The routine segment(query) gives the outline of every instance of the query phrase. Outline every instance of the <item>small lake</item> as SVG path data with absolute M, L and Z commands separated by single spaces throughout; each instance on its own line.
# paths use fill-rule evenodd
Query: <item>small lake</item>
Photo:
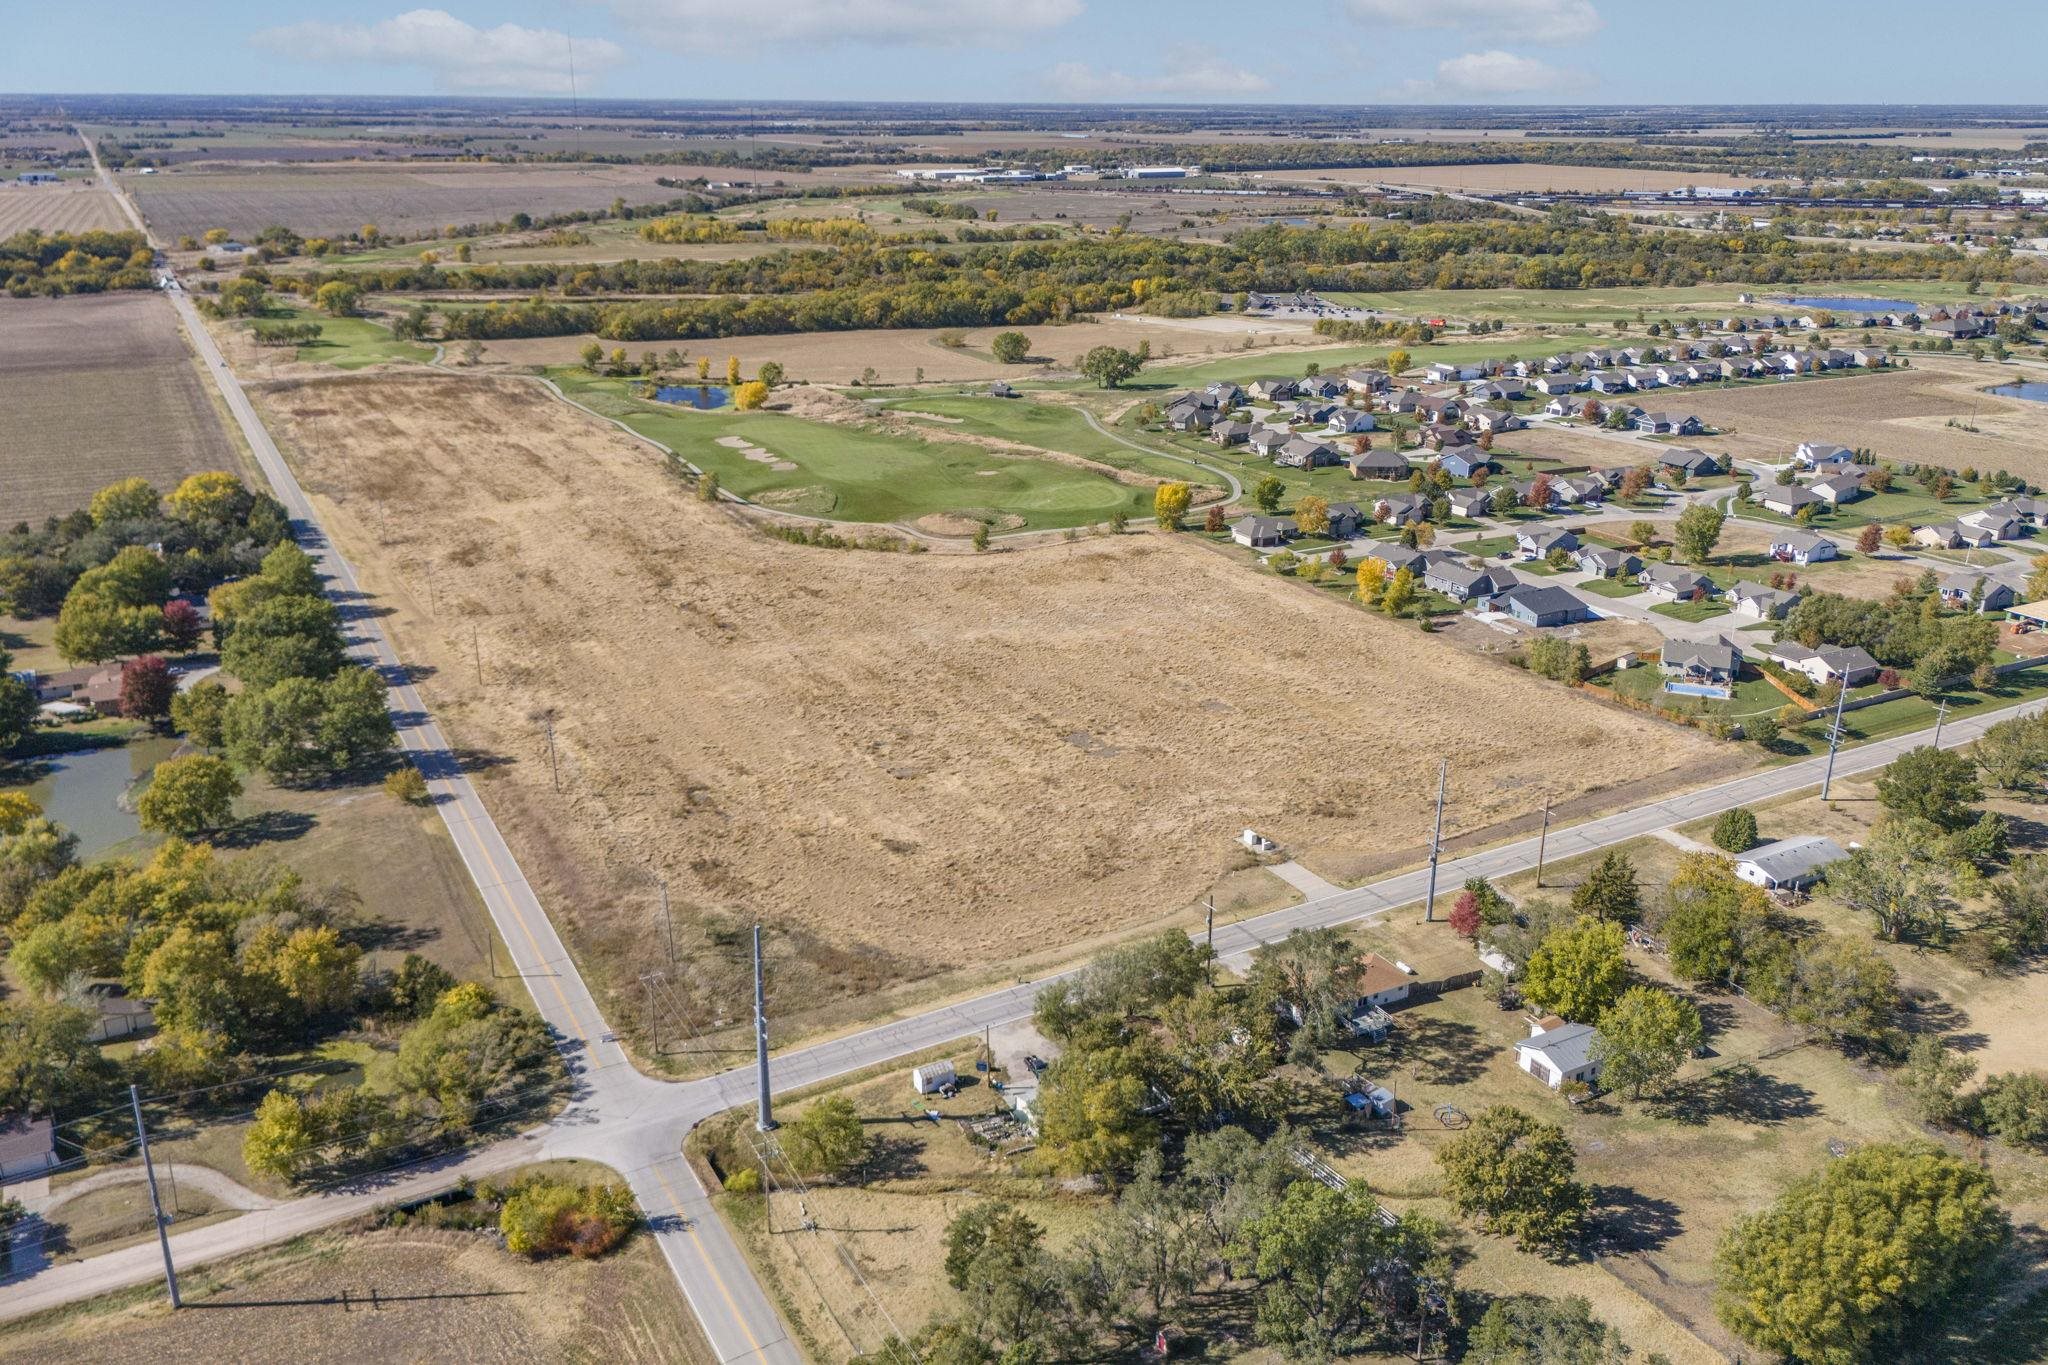
M 2016 381 L 1990 388 L 1986 391 L 1992 395 L 2035 402 L 2048 402 L 2048 382 L 2034 381 Z
M 1785 301 L 1787 305 L 1796 308 L 1858 313 L 1880 313 L 1896 311 L 1917 311 L 1920 306 L 1905 300 L 1836 296 L 1793 297 Z
M 83 749 L 38 757 L 31 761 L 42 774 L 28 789 L 28 795 L 42 807 L 46 816 L 78 838 L 78 857 L 88 861 L 142 835 L 133 799 L 156 765 L 175 753 L 176 739 L 146 736 L 122 745 Z
M 731 397 L 724 386 L 708 384 L 663 386 L 656 389 L 654 395 L 657 401 L 692 407 L 699 410 L 710 410 L 725 406 Z

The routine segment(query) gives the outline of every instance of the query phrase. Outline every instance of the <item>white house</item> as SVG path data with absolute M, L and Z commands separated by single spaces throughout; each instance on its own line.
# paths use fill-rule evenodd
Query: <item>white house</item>
M 1593 1025 L 1565 1022 L 1552 1015 L 1532 1024 L 1532 1035 L 1516 1045 L 1517 1065 L 1555 1090 L 1568 1081 L 1580 1081 L 1590 1084 L 1597 1078 L 1599 1067 L 1592 1055 L 1592 1045 L 1598 1034 Z
M 1353 1012 L 1384 1006 L 1406 1000 L 1412 988 L 1413 980 L 1409 973 L 1376 953 L 1369 953 L 1362 959 L 1358 997 Z
M 1805 565 L 1835 559 L 1840 551 L 1837 544 L 1825 536 L 1814 532 L 1794 529 L 1778 533 L 1770 547 L 1769 553 L 1774 560 Z
M 1777 841 L 1751 849 L 1736 862 L 1736 873 L 1741 879 L 1769 890 L 1802 889 L 1817 880 L 1828 865 L 1849 856 L 1830 839 L 1818 836 L 1805 836 Z
M 1794 451 L 1793 463 L 1800 468 L 1836 470 L 1846 467 L 1853 463 L 1854 453 L 1851 449 L 1837 444 L 1810 441 L 1800 443 Z
M 0 1186 L 43 1176 L 58 1164 L 54 1149 L 52 1121 L 47 1117 L 31 1119 L 24 1116 L 17 1116 L 0 1126 Z

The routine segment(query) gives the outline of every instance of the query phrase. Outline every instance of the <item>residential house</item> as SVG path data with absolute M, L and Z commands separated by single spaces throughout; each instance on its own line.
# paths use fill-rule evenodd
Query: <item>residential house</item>
M 1326 509 L 1329 526 L 1328 533 L 1332 539 L 1349 540 L 1359 535 L 1370 521 L 1370 516 L 1355 503 L 1349 501 L 1331 502 Z
M 1621 393 L 1629 391 L 1631 386 L 1626 375 L 1617 371 L 1600 370 L 1593 372 L 1586 377 L 1588 387 L 1593 391 L 1603 393 Z
M 1875 347 L 1862 347 L 1851 350 L 1850 355 L 1854 364 L 1859 367 L 1868 369 L 1883 368 L 1890 364 L 1890 356 L 1885 350 Z
M 2009 585 L 1981 574 L 1957 573 L 1940 580 L 1938 591 L 1943 604 L 1952 609 L 1971 609 L 1981 612 L 2000 611 L 2012 607 L 2017 596 Z
M 1346 461 L 1352 478 L 1393 481 L 1404 480 L 1410 477 L 1414 469 L 1405 458 L 1397 452 L 1386 450 L 1372 450 L 1350 457 Z
M 1987 534 L 1997 541 L 2016 539 L 2019 534 L 2020 524 L 2009 508 L 2000 503 L 1960 514 L 1957 519 L 1960 528 L 1976 530 Z
M 1833 540 L 1819 533 L 1796 528 L 1776 533 L 1768 552 L 1774 560 L 1805 565 L 1835 559 L 1839 554 L 1839 547 Z
M 1380 496 L 1373 504 L 1374 520 L 1397 526 L 1422 523 L 1427 520 L 1431 500 L 1426 495 L 1407 493 L 1398 493 Z
M 1263 402 L 1277 402 L 1290 400 L 1298 396 L 1299 388 L 1297 381 L 1287 378 L 1262 378 L 1253 381 L 1245 390 L 1249 398 Z
M 1492 508 L 1493 496 L 1490 489 L 1483 487 L 1458 487 L 1450 490 L 1446 496 L 1453 514 L 1462 518 L 1473 518 L 1489 514 Z
M 55 1151 L 53 1124 L 49 1117 L 32 1118 L 25 1114 L 16 1114 L 0 1124 L 0 1187 L 45 1176 L 59 1164 Z
M 1800 595 L 1796 590 L 1777 589 L 1746 580 L 1735 583 L 1726 591 L 1726 600 L 1733 614 L 1762 620 L 1781 619 L 1799 599 Z
M 1248 421 L 1226 420 L 1215 423 L 1209 430 L 1209 438 L 1220 446 L 1228 446 L 1245 443 L 1258 428 Z
M 1643 562 L 1635 555 L 1627 551 L 1590 545 L 1580 547 L 1577 557 L 1577 565 L 1581 571 L 1603 578 L 1629 577 L 1640 574 Z
M 1455 396 L 1414 395 L 1411 403 L 1407 392 L 1396 402 L 1406 402 L 1407 406 L 1397 406 L 1396 410 L 1413 414 L 1419 422 L 1429 424 L 1454 424 L 1461 420 L 1466 406 Z
M 1451 478 L 1469 479 L 1474 472 L 1481 469 L 1493 471 L 1496 467 L 1486 452 L 1478 449 L 1476 445 L 1444 450 L 1438 464 L 1440 469 Z
M 1724 685 L 1733 683 L 1739 674 L 1742 662 L 1742 647 L 1724 637 L 1703 641 L 1669 641 L 1661 648 L 1660 671 L 1664 674 L 1691 683 Z
M 1645 391 L 1665 386 L 1656 370 L 1648 367 L 1637 367 L 1623 371 L 1628 386 L 1633 390 Z
M 1638 581 L 1650 594 L 1672 602 L 1693 599 L 1696 594 L 1703 594 L 1707 599 L 1718 595 L 1719 588 L 1705 575 L 1683 566 L 1663 564 L 1648 564 L 1638 576 Z
M 1240 519 L 1231 526 L 1232 539 L 1238 544 L 1255 549 L 1271 548 L 1283 545 L 1295 532 L 1295 523 L 1290 519 L 1252 515 Z
M 1691 413 L 1655 412 L 1646 412 L 1637 417 L 1634 426 L 1640 432 L 1657 435 L 1699 435 L 1703 429 L 1699 418 Z
M 1328 442 L 1303 435 L 1296 435 L 1288 439 L 1273 458 L 1275 465 L 1306 470 L 1337 465 L 1343 461 L 1338 449 Z
M 2048 518 L 2048 500 L 2022 496 L 2009 499 L 2007 503 L 2024 525 L 2042 525 Z
M 1559 586 L 1524 583 L 1491 598 L 1489 605 L 1491 610 L 1505 613 L 1531 627 L 1546 628 L 1587 621 L 1594 618 L 1592 610 L 1574 594 Z
M 1801 890 L 1819 880 L 1829 865 L 1844 860 L 1848 854 L 1830 839 L 1818 836 L 1804 836 L 1779 840 L 1753 848 L 1740 856 L 1736 863 L 1736 875 L 1743 880 L 1769 890 Z
M 1937 549 L 1958 548 L 1964 543 L 1957 523 L 1951 521 L 1931 523 L 1915 527 L 1912 534 L 1913 541 L 1917 544 Z
M 1717 382 L 1724 378 L 1723 361 L 1716 359 L 1699 359 L 1688 361 L 1684 367 L 1686 382 L 1696 384 Z
M 1363 369 L 1347 372 L 1344 378 L 1345 386 L 1352 391 L 1369 395 L 1384 394 L 1391 388 L 1392 380 L 1386 371 L 1377 369 Z
M 1725 472 L 1727 467 L 1722 458 L 1695 448 L 1683 447 L 1671 447 L 1659 452 L 1658 463 L 1668 470 L 1683 470 L 1691 477 L 1711 476 Z M 1640 416 L 1637 420 L 1639 427 L 1641 420 Z
M 1324 423 L 1340 410 L 1339 406 L 1324 399 L 1299 399 L 1282 410 L 1291 423 Z
M 1342 398 L 1347 390 L 1347 385 L 1341 380 L 1333 376 L 1318 375 L 1306 378 L 1299 383 L 1298 388 L 1301 395 L 1326 400 L 1334 400 Z
M 1441 452 L 1457 447 L 1474 446 L 1476 442 L 1474 434 L 1461 426 L 1441 424 L 1432 424 L 1421 429 L 1420 436 L 1425 446 L 1432 451 Z
M 1880 669 L 1877 661 L 1860 647 L 1822 646 L 1814 649 L 1796 641 L 1776 642 L 1764 649 L 1765 656 L 1783 667 L 1804 673 L 1818 685 L 1840 681 L 1844 686 L 1853 687 L 1874 679 Z
M 1612 486 L 1603 474 L 1596 472 L 1580 475 L 1554 476 L 1552 482 L 1568 502 L 1593 504 L 1602 503 Z
M 1586 405 L 1585 401 L 1568 394 L 1553 397 L 1542 409 L 1545 414 L 1552 417 L 1574 417 L 1580 415 Z M 1595 420 L 1602 420 L 1605 415 L 1605 409 L 1596 402 L 1594 405 L 1596 409 Z
M 1517 1065 L 1555 1091 L 1569 1081 L 1592 1085 L 1598 1079 L 1599 1065 L 1593 1054 L 1593 1045 L 1598 1036 L 1597 1030 L 1590 1024 L 1566 1022 L 1551 1016 L 1532 1026 L 1531 1036 L 1516 1044 Z
M 1824 506 L 1824 500 L 1812 490 L 1798 484 L 1780 485 L 1768 485 L 1754 494 L 1756 502 L 1766 510 L 1787 517 L 1795 516 L 1803 508 Z
M 1428 564 L 1423 577 L 1425 587 L 1461 602 L 1490 599 L 1519 585 L 1521 581 L 1508 568 L 1489 565 L 1470 565 L 1448 560 Z
M 1338 408 L 1331 412 L 1327 420 L 1326 431 L 1332 436 L 1341 436 L 1372 432 L 1378 429 L 1374 413 L 1362 409 Z
M 1477 406 L 1469 412 L 1468 419 L 1475 430 L 1495 433 L 1515 430 L 1523 425 L 1522 419 L 1511 410 L 1503 407 Z
M 1530 387 L 1539 393 L 1551 396 L 1569 395 L 1578 392 L 1586 387 L 1586 382 L 1583 377 L 1565 373 L 1542 375 L 1531 382 Z
M 1527 395 L 1528 387 L 1520 378 L 1500 378 L 1477 386 L 1472 392 L 1473 397 L 1483 402 L 1511 402 L 1520 401 Z
M 1253 432 L 1248 439 L 1248 445 L 1254 453 L 1272 459 L 1294 438 L 1292 432 L 1282 426 L 1262 426 Z
M 1203 391 L 1214 399 L 1219 409 L 1228 411 L 1236 409 L 1244 405 L 1246 397 L 1244 389 L 1235 383 L 1220 380 L 1211 382 Z
M 1358 1013 L 1408 1000 L 1414 980 L 1408 972 L 1376 953 L 1367 953 L 1360 961 L 1361 970 L 1357 979 L 1358 995 L 1351 1012 Z
M 1854 501 L 1866 495 L 1864 484 L 1865 477 L 1861 471 L 1845 470 L 1817 480 L 1810 487 L 1810 491 L 1819 498 L 1832 506 L 1838 507 L 1845 503 Z
M 1165 415 L 1166 424 L 1170 429 L 1180 432 L 1204 432 L 1212 429 L 1217 421 L 1218 409 L 1190 401 L 1176 404 L 1167 409 Z
M 1536 479 L 1510 482 L 1519 506 L 1545 511 L 1557 510 L 1564 502 L 1556 481 L 1545 482 L 1547 491 L 1541 508 L 1535 508 Z
M 1485 378 L 1486 366 L 1476 362 L 1461 363 L 1440 361 L 1430 365 L 1425 373 L 1432 382 L 1449 383 L 1475 380 Z
M 1581 546 L 1578 537 L 1570 530 L 1546 527 L 1525 528 L 1516 533 L 1516 550 L 1522 560 L 1531 561 L 1545 559 L 1554 550 L 1575 551 Z

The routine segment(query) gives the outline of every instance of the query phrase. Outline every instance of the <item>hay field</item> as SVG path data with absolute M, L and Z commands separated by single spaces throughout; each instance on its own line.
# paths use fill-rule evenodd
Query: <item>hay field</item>
M 0 1328 L 0 1355 L 19 1360 L 62 1360 L 79 1365 L 163 1365 L 194 1360 L 336 1362 L 382 1360 L 441 1365 L 490 1360 L 602 1360 L 622 1365 L 703 1365 L 713 1358 L 652 1240 L 640 1235 L 609 1256 L 594 1262 L 563 1258 L 535 1263 L 510 1255 L 485 1234 L 426 1229 L 393 1229 L 354 1233 L 328 1232 L 214 1265 L 179 1270 L 187 1311 L 172 1313 L 162 1299 L 161 1284 Z M 367 1301 L 373 1286 L 380 1297 L 375 1309 Z
M 71 181 L 54 185 L 26 186 L 0 182 L 0 239 L 28 230 L 81 232 L 93 229 L 119 230 L 129 227 L 112 195 L 97 187 Z
M 1016 380 L 1037 378 L 1034 365 L 1004 366 L 988 352 L 992 337 L 1008 328 L 955 329 L 964 340 L 959 348 L 940 344 L 943 329 L 879 329 L 709 339 L 676 345 L 693 357 L 712 356 L 714 372 L 723 373 L 725 357 L 736 354 L 749 374 L 763 361 L 781 362 L 792 381 L 849 385 L 872 367 L 880 384 L 891 385 L 914 383 L 921 368 L 926 382 Z M 1243 350 L 1244 340 L 1252 338 L 1258 351 L 1332 345 L 1299 324 L 1227 317 L 1170 319 L 1131 316 L 1097 322 L 1020 328 L 1031 341 L 1031 356 L 1071 371 L 1086 351 L 1101 344 L 1131 348 L 1149 341 L 1155 362 L 1183 361 L 1254 354 Z M 509 339 L 485 343 L 484 362 L 511 366 L 575 365 L 590 334 L 576 336 Z M 671 342 L 627 347 L 636 357 L 641 349 L 664 350 Z
M 1708 753 L 1710 741 L 1585 702 L 1514 671 L 1486 675 L 1481 705 L 1470 658 L 1423 635 L 1293 588 L 1197 544 L 1145 534 L 987 556 L 859 554 L 785 546 L 688 497 L 648 448 L 520 382 L 389 375 L 269 386 L 259 398 L 379 601 L 407 659 L 434 667 L 423 688 L 463 744 L 512 760 L 486 773 L 485 796 L 599 983 L 627 993 L 658 945 L 651 872 L 662 872 L 706 970 L 740 965 L 725 931 L 760 916 L 800 970 L 779 972 L 791 1008 L 817 1009 L 844 995 L 1020 959 L 1177 913 L 1237 864 L 1234 835 L 1251 824 L 1310 856 L 1322 848 L 1421 849 L 1442 729 L 1460 733 L 1456 827 L 1469 830 L 1533 811 L 1564 743 L 1586 787 L 1654 777 Z M 1532 745 L 1519 725 L 1470 724 L 1476 704 L 1498 716 L 1546 715 L 1548 741 Z M 552 792 L 539 717 L 553 713 L 563 792 Z
M 2040 442 L 2042 404 L 1996 397 L 1983 391 L 1991 385 L 2036 377 L 2033 371 L 1915 355 L 1910 368 L 1879 373 L 1723 389 L 1703 388 L 1673 400 L 1723 432 L 1707 443 L 1740 456 L 1785 460 L 1800 441 L 1819 440 L 1872 449 L 1883 459 L 1935 463 L 1954 468 L 2004 469 L 2031 482 L 2048 482 L 2048 453 Z M 1979 427 L 1977 433 L 1944 425 L 1952 419 Z
M 128 176 L 124 182 L 150 226 L 162 237 L 197 236 L 215 226 L 246 237 L 271 224 L 284 224 L 306 235 L 351 232 L 370 222 L 389 233 L 416 233 L 455 224 L 506 220 L 521 210 L 533 215 L 608 207 L 617 197 L 633 204 L 664 203 L 682 193 L 654 183 L 657 177 L 687 179 L 689 169 L 664 166 L 421 164 L 304 163 L 291 166 L 223 163 L 170 170 L 150 177 Z
M 65 513 L 82 505 L 94 491 L 121 478 L 140 475 L 165 490 L 191 472 L 243 468 L 239 443 L 225 428 L 185 343 L 169 301 L 153 293 L 127 293 L 52 299 L 0 299 L 0 438 L 0 525 Z
M 1343 184 L 1373 183 L 1475 192 L 1530 192 L 1617 193 L 1627 190 L 1669 190 L 1689 187 L 1750 187 L 1762 182 L 1714 173 L 1688 173 L 1624 167 L 1614 168 L 1548 165 L 1537 163 L 1503 163 L 1328 169 L 1265 172 L 1266 180 L 1293 181 L 1328 181 Z

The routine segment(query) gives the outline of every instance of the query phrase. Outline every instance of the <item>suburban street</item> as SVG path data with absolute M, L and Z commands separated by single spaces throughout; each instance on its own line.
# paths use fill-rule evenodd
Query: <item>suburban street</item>
M 547 1158 L 579 1157 L 612 1166 L 629 1183 L 710 1345 L 722 1362 L 798 1362 L 804 1357 L 680 1150 L 696 1123 L 754 1098 L 751 1065 L 687 1084 L 655 1080 L 634 1069 L 446 736 L 432 718 L 368 605 L 355 577 L 186 295 L 174 283 L 165 289 L 197 353 L 344 615 L 356 656 L 385 676 L 402 746 L 428 779 L 430 793 L 539 1013 L 558 1036 L 574 1080 L 574 1100 L 552 1122 L 516 1137 L 407 1172 L 296 1199 L 171 1237 L 176 1260 L 186 1266 L 286 1240 L 359 1215 L 378 1205 L 426 1196 L 460 1180 Z M 791 1090 L 945 1044 L 1027 1016 L 1047 978 L 1011 986 L 776 1056 L 774 1088 Z M 1548 832 L 1547 859 L 1564 861 L 1741 805 L 1757 804 L 1820 783 L 1826 759 L 1817 757 L 1758 771 L 1705 789 L 1682 793 Z M 1301 929 L 1369 920 L 1422 901 L 1431 875 L 1420 867 L 1215 929 L 1215 951 L 1228 960 Z M 0 1290 L 0 1321 L 147 1281 L 161 1273 L 157 1246 L 145 1242 L 49 1270 Z M 1478 851 L 1441 865 L 1437 884 L 1451 889 L 1470 876 L 1506 877 L 1536 866 L 1539 840 L 1530 837 Z M 1835 764 L 1838 777 L 1873 771 L 1929 738 L 1923 730 L 1843 751 Z M 1949 722 L 1940 734 L 1944 748 L 1967 744 L 1998 720 L 2048 707 L 2048 699 Z M 1452 768 L 1450 806 L 1487 775 Z M 143 224 L 126 192 L 98 165 L 94 167 L 139 229 Z

